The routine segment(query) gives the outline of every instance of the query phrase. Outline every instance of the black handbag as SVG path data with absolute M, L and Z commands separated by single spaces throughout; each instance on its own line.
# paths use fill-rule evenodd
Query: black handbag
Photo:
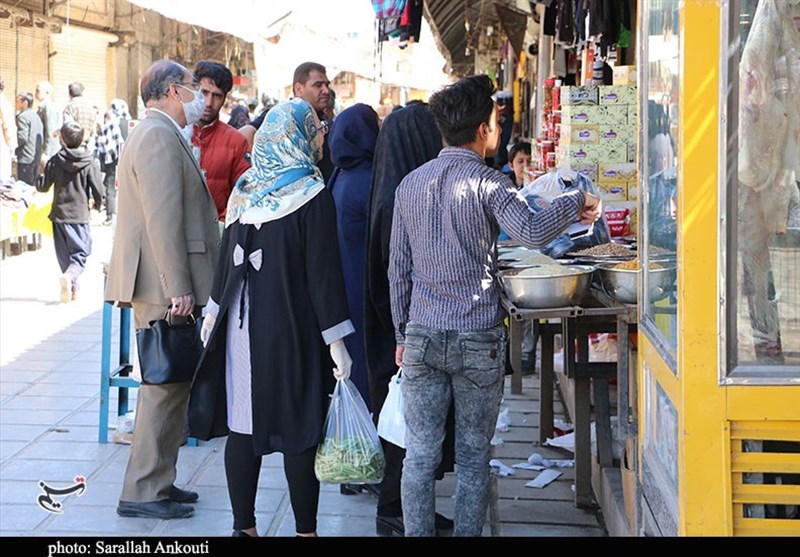
M 163 319 L 150 321 L 150 328 L 138 329 L 136 333 L 139 362 L 143 384 L 154 385 L 188 382 L 192 380 L 204 348 L 200 335 L 202 324 L 202 318 L 196 318 L 191 314 L 185 323 L 177 324 L 171 323 L 171 316 L 168 309 Z

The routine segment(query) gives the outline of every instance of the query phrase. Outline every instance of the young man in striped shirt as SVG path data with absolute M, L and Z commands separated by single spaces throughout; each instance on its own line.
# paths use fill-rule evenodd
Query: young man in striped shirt
M 437 157 L 405 176 L 396 193 L 389 258 L 391 308 L 397 336 L 396 364 L 403 367 L 403 390 L 407 428 L 406 451 L 401 485 L 405 536 L 434 536 L 434 474 L 441 458 L 447 410 L 452 396 L 456 406 L 456 450 L 457 476 L 454 536 L 481 536 L 488 504 L 490 444 L 499 410 L 505 369 L 506 334 L 500 297 L 502 288 L 497 278 L 497 238 L 501 228 L 523 245 L 533 248 L 544 246 L 577 219 L 586 224 L 596 221 L 601 214 L 600 199 L 577 189 L 556 199 L 549 208 L 533 214 L 509 177 L 485 165 L 484 159 L 497 153 L 501 130 L 500 114 L 492 96 L 495 88 L 489 76 L 466 77 L 432 95 L 429 104 L 447 145 Z

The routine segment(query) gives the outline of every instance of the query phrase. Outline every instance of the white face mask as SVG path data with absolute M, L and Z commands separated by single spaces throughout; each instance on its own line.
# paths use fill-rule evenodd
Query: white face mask
M 205 100 L 203 94 L 198 91 L 193 91 L 194 99 L 187 103 L 183 103 L 183 109 L 187 125 L 192 125 L 198 122 L 205 110 Z

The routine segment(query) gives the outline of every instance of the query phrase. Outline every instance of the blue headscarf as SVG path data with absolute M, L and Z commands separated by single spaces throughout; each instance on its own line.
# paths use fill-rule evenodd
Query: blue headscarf
M 257 224 L 281 218 L 297 209 L 309 201 L 324 188 L 324 181 L 316 163 L 322 150 L 322 142 L 317 140 L 318 130 L 312 107 L 303 99 L 296 98 L 279 103 L 269 111 L 255 136 L 252 152 L 252 166 L 238 180 L 228 201 L 225 227 L 238 220 L 245 224 Z
M 371 166 L 374 154 L 379 128 L 377 112 L 370 106 L 362 103 L 357 103 L 341 112 L 337 117 L 327 140 L 330 148 L 331 158 L 334 165 L 339 168 L 350 168 L 364 164 Z

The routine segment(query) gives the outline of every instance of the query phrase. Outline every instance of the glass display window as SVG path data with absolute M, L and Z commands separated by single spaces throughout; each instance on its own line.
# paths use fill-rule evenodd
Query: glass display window
M 726 279 L 722 287 L 725 293 L 722 380 L 733 383 L 739 381 L 770 383 L 795 382 L 800 378 L 800 0 L 741 0 L 728 3 L 722 31 L 727 34 L 728 58 L 722 68 L 728 85 L 723 90 L 726 113 L 723 152 L 724 183 L 721 188 L 727 198 L 721 208 L 728 216 L 724 238 Z
M 642 237 L 640 243 L 640 257 L 642 264 L 642 294 L 640 298 L 640 324 L 676 370 L 678 336 L 676 282 L 676 258 L 678 231 L 677 199 L 679 194 L 678 159 L 680 40 L 679 0 L 649 0 L 643 3 L 643 36 L 640 42 L 640 57 L 643 71 L 640 81 L 641 106 L 647 108 L 640 111 L 641 164 L 642 188 L 644 192 L 641 202 Z

